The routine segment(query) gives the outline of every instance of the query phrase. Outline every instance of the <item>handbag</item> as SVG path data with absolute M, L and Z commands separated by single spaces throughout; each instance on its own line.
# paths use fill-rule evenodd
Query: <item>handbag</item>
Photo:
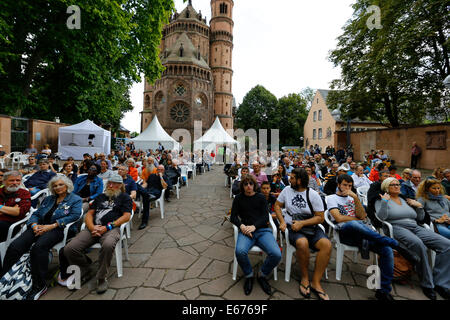
M 310 210 L 310 214 L 306 215 L 298 214 L 292 215 L 287 211 L 289 215 L 290 215 L 294 218 L 298 217 L 301 219 L 294 219 L 297 220 L 303 220 L 308 219 L 314 216 L 314 211 L 311 203 L 309 197 L 309 192 L 310 188 L 308 187 L 306 190 L 306 199 Z M 313 236 L 317 231 L 318 225 L 313 225 L 309 226 L 305 226 L 301 228 L 300 232 L 306 235 Z
M 30 259 L 30 252 L 24 254 L 0 280 L 0 300 L 25 300 L 26 296 L 31 291 L 32 287 L 32 281 Z

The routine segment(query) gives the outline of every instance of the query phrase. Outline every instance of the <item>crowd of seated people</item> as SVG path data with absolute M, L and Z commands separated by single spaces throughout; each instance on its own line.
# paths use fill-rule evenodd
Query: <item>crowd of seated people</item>
M 321 200 L 322 208 L 317 200 L 317 208 L 310 209 L 306 219 L 298 216 L 301 226 L 317 224 L 328 225 L 320 217 L 320 212 L 329 209 L 332 221 L 338 225 L 342 243 L 359 247 L 362 255 L 368 258 L 367 251 L 372 251 L 380 256 L 379 265 L 381 272 L 381 288 L 376 291 L 375 297 L 380 300 L 393 300 L 391 293 L 392 288 L 394 260 L 394 249 L 409 259 L 415 266 L 421 280 L 421 288 L 426 297 L 436 300 L 436 292 L 445 299 L 449 299 L 450 279 L 449 237 L 450 231 L 450 196 L 447 189 L 450 179 L 450 170 L 441 168 L 434 170 L 433 175 L 422 181 L 421 171 L 407 168 L 399 175 L 393 161 L 383 151 L 375 152 L 366 160 L 374 163 L 371 168 L 366 161 L 357 163 L 350 157 L 341 156 L 340 164 L 333 154 L 318 155 L 313 149 L 304 154 L 281 153 L 277 170 L 271 172 L 270 180 L 266 182 L 260 168 L 270 170 L 262 163 L 253 161 L 251 167 L 257 172 L 249 173 L 249 168 L 243 165 L 250 162 L 252 154 L 245 154 L 245 161 L 235 156 L 233 166 L 241 168 L 244 176 L 238 176 L 232 187 L 232 192 L 235 198 L 247 187 L 241 183 L 247 173 L 255 180 L 255 192 L 261 192 L 265 199 L 268 211 L 272 216 L 277 227 L 283 231 L 288 226 L 290 243 L 295 246 L 302 276 L 299 286 L 299 293 L 308 298 L 311 292 L 315 292 L 320 299 L 328 299 L 328 296 L 320 285 L 320 279 L 323 273 L 323 266 L 328 264 L 326 251 L 328 239 L 311 232 L 300 238 L 290 238 L 297 232 L 289 229 L 294 221 L 285 206 L 287 194 L 298 191 L 295 187 L 302 185 L 301 191 L 308 189 Z M 310 250 L 319 251 L 312 283 L 308 280 L 306 268 Z M 244 284 L 244 291 L 247 295 L 251 286 L 248 273 L 250 272 L 242 256 L 247 254 L 239 247 L 243 270 L 247 279 Z M 289 183 L 285 185 L 281 178 L 289 171 L 298 173 L 302 167 L 305 174 L 304 183 L 291 174 Z M 393 224 L 394 235 L 383 235 L 378 232 L 383 226 L 383 220 Z M 427 248 L 436 251 L 436 261 L 433 269 L 428 263 Z M 367 206 L 363 206 L 356 189 L 366 187 Z M 420 225 L 426 218 L 433 223 L 434 229 L 427 229 Z M 303 203 L 303 207 L 308 207 L 307 201 L 302 201 L 307 197 L 303 195 L 290 202 Z M 327 239 L 320 242 L 322 255 L 317 245 L 320 239 Z M 251 237 L 245 228 L 241 234 Z M 264 291 L 265 284 L 261 284 Z
M 180 181 L 181 171 L 177 163 L 187 160 L 173 158 L 170 150 L 153 151 L 136 153 L 132 150 L 117 153 L 113 151 L 108 160 L 104 154 L 95 155 L 85 154 L 80 166 L 75 165 L 73 158 L 66 159 L 60 171 L 51 154 L 40 159 L 37 165 L 35 156 L 31 153 L 28 163 L 20 171 L 4 169 L 0 170 L 0 242 L 4 242 L 12 224 L 24 220 L 25 229 L 16 228 L 14 234 L 21 232 L 8 246 L 4 259 L 0 260 L 0 278 L 13 270 L 12 268 L 26 252 L 30 252 L 30 266 L 33 285 L 24 298 L 30 300 L 38 300 L 47 290 L 47 278 L 50 250 L 63 240 L 65 227 L 69 224 L 68 235 L 71 239 L 59 253 L 60 272 L 58 276 L 58 283 L 64 287 L 74 282 L 73 274 L 68 273 L 67 266 L 76 265 L 81 267 L 83 282 L 95 275 L 97 280 L 96 293 L 101 294 L 108 290 L 107 276 L 114 250 L 120 236 L 119 229 L 121 224 L 126 223 L 130 218 L 132 210 L 136 209 L 135 203 L 138 193 L 144 196 L 144 208 L 143 219 L 139 229 L 145 228 L 148 220 L 148 200 L 158 199 L 163 189 L 169 189 Z M 94 273 L 92 262 L 86 254 L 86 249 L 98 242 L 102 245 L 99 254 L 99 269 Z M 49 195 L 43 198 L 34 211 L 29 211 L 32 209 L 31 196 L 46 188 Z M 81 222 L 85 222 L 85 229 L 80 232 Z M 25 182 L 22 178 L 23 174 L 29 174 Z M 142 185 L 135 182 L 142 178 Z M 185 153 L 185 157 L 190 157 L 190 153 Z M 169 192 L 165 192 L 168 201 Z M 135 162 L 142 162 L 142 166 Z

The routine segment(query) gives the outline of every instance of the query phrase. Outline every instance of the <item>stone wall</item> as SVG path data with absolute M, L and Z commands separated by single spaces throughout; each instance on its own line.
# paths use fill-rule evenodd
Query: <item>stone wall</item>
M 450 168 L 450 123 L 444 123 L 440 124 L 428 125 L 391 129 L 383 129 L 369 130 L 361 132 L 351 132 L 351 142 L 354 148 L 354 156 L 356 160 L 361 161 L 365 152 L 374 149 L 378 150 L 381 149 L 395 160 L 397 166 L 406 167 L 410 167 L 411 152 L 412 142 L 416 141 L 418 145 L 422 150 L 422 155 L 419 160 L 418 167 L 425 169 L 432 170 L 437 167 L 441 167 Z

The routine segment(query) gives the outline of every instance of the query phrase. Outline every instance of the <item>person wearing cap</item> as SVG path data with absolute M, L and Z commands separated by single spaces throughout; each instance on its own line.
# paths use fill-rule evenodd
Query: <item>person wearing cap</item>
M 337 191 L 338 184 L 337 183 L 337 179 L 340 175 L 347 174 L 348 171 L 350 171 L 350 167 L 348 163 L 343 164 L 337 168 L 337 173 L 335 177 L 327 181 L 324 187 L 324 193 L 327 195 L 331 195 L 336 193 Z M 352 184 L 352 191 L 356 194 L 356 190 Z
M 30 177 L 24 184 L 29 190 L 32 196 L 42 190 L 47 188 L 48 182 L 57 174 L 49 169 L 49 159 L 40 159 L 38 165 L 39 163 L 39 170 Z
M 34 155 L 30 155 L 28 158 L 28 164 L 24 165 L 22 169 L 19 170 L 19 173 L 20 172 L 24 175 L 37 172 L 39 170 L 39 166 L 36 162 L 36 159 Z
M 108 284 L 106 279 L 117 242 L 120 241 L 120 226 L 130 220 L 132 209 L 132 199 L 125 191 L 125 186 L 123 182 L 123 178 L 118 174 L 114 174 L 108 180 L 105 192 L 96 197 L 93 203 L 86 214 L 85 220 L 86 228 L 82 231 L 60 251 L 60 270 L 67 270 L 68 265 L 75 265 L 79 266 L 83 277 L 88 278 L 92 270 L 90 267 L 91 261 L 84 252 L 94 244 L 99 242 L 101 246 L 98 259 L 99 267 L 96 274 L 97 284 L 96 293 L 101 294 L 108 290 Z M 64 275 L 62 275 L 60 284 L 64 284 Z

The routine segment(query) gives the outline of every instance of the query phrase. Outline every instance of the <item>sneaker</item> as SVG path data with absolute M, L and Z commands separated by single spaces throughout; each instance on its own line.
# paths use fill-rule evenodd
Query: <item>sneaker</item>
M 74 282 L 75 278 L 75 274 L 70 275 L 67 279 L 63 280 L 61 277 L 61 272 L 60 274 L 59 272 L 57 281 L 59 285 L 66 287 Z
M 96 290 L 97 294 L 102 294 L 106 292 L 108 288 L 108 283 L 106 279 L 98 279 L 97 282 L 97 288 Z
M 27 300 L 37 300 L 48 291 L 46 290 L 48 289 L 46 285 L 45 284 L 42 288 L 32 287 L 32 290 L 27 294 L 26 299 Z
M 380 301 L 393 301 L 395 300 L 390 293 L 387 293 L 380 290 L 377 290 L 375 296 L 376 299 Z

